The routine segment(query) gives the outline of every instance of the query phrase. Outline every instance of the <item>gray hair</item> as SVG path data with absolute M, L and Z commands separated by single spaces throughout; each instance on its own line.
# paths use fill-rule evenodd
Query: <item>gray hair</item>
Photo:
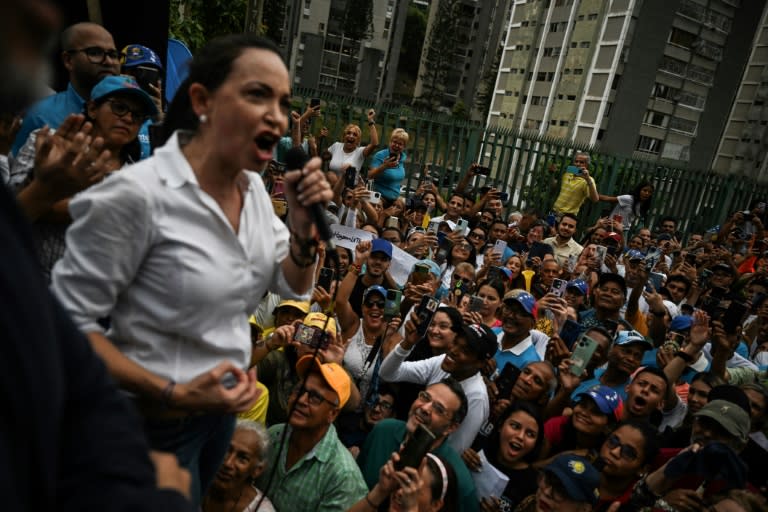
M 576 159 L 575 158 L 581 156 L 585 158 L 588 166 L 591 164 L 591 158 L 589 154 L 585 152 L 579 151 L 578 151 L 574 153 L 574 161 Z
M 257 436 L 257 442 L 259 449 L 259 463 L 261 464 L 266 460 L 270 446 L 270 437 L 264 425 L 255 421 L 247 419 L 238 419 L 236 423 L 235 430 L 239 430 L 239 429 L 255 433 Z

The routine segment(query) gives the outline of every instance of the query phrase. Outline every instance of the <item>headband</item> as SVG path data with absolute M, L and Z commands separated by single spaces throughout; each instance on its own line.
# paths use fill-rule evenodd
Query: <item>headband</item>
M 444 500 L 447 493 L 448 481 L 448 477 L 446 469 L 441 459 L 431 453 L 428 453 L 427 456 L 428 457 L 435 462 L 440 472 L 442 480 L 442 490 L 440 498 L 442 500 Z

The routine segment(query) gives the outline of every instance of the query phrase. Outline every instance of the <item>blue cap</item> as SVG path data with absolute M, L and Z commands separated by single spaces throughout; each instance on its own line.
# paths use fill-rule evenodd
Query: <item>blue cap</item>
M 600 474 L 587 459 L 576 455 L 563 454 L 558 456 L 549 464 L 543 468 L 545 472 L 549 472 L 555 476 L 560 482 L 572 501 L 589 503 L 593 505 L 598 502 L 599 496 Z
M 643 260 L 644 258 L 644 254 L 640 251 L 636 249 L 631 249 L 626 252 L 625 256 L 625 260 L 629 261 L 634 260 Z
M 386 289 L 379 285 L 372 285 L 365 290 L 363 294 L 363 300 L 364 302 L 371 293 L 378 293 L 382 295 L 382 297 L 386 299 L 387 293 Z
M 121 67 L 133 67 L 141 65 L 152 65 L 162 70 L 163 68 L 162 62 L 158 55 L 150 48 L 136 44 L 132 44 L 124 47 L 121 52 Z
M 596 385 L 583 392 L 575 396 L 575 402 L 579 402 L 584 397 L 588 397 L 592 399 L 602 413 L 612 417 L 617 421 L 621 421 L 623 414 L 623 401 L 617 392 L 612 388 L 602 385 Z
M 693 318 L 688 315 L 679 315 L 672 319 L 670 325 L 669 330 L 676 332 L 681 332 L 689 330 L 693 324 Z
M 372 241 L 371 254 L 379 252 L 384 253 L 388 258 L 392 259 L 392 244 L 387 239 L 377 238 Z
M 521 289 L 515 289 L 508 292 L 504 295 L 503 302 L 506 303 L 513 300 L 520 304 L 528 314 L 535 318 L 536 316 L 536 300 L 531 294 Z
M 582 295 L 588 295 L 588 284 L 582 279 L 576 279 L 568 282 L 566 288 L 566 289 L 573 288 L 577 289 Z
M 411 269 L 412 273 L 415 269 L 418 264 L 424 265 L 428 265 L 430 273 L 437 277 L 441 277 L 441 271 L 440 267 L 437 263 L 432 260 L 427 259 L 417 261 Z
M 504 273 L 507 278 L 507 279 L 511 280 L 512 278 L 512 274 L 511 270 L 505 267 L 501 266 L 497 266 L 496 268 Z
M 627 345 L 634 343 L 641 343 L 646 345 L 646 350 L 654 348 L 652 343 L 644 336 L 639 332 L 635 330 L 627 330 L 623 331 L 620 331 L 616 336 L 614 340 L 614 345 L 620 346 Z
M 90 99 L 96 101 L 118 94 L 128 96 L 132 96 L 142 102 L 148 113 L 153 116 L 157 114 L 157 108 L 151 97 L 144 91 L 140 87 L 134 78 L 126 75 L 120 75 L 118 76 L 109 76 L 104 78 L 91 90 Z

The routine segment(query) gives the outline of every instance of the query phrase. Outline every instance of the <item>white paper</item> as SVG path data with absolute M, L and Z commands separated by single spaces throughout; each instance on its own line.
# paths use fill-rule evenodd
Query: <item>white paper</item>
M 472 476 L 476 487 L 476 491 L 478 499 L 488 498 L 492 496 L 496 497 L 500 497 L 503 493 L 510 479 L 495 467 L 489 463 L 482 449 L 478 454 L 481 461 L 481 467 L 479 472 L 471 471 Z
M 373 239 L 373 234 L 367 231 L 339 224 L 334 224 L 330 226 L 330 228 L 333 234 L 333 239 L 336 245 L 337 246 L 349 249 L 354 253 L 355 248 L 358 243 L 362 241 L 369 241 Z
M 398 247 L 393 245 L 393 257 L 390 264 L 389 273 L 394 281 L 400 286 L 404 286 L 413 267 L 419 260 L 413 256 Z

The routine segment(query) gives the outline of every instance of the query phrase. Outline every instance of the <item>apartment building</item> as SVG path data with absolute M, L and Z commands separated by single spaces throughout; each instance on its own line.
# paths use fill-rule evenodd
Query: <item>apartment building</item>
M 598 143 L 603 151 L 644 157 L 694 168 L 709 168 L 715 155 L 765 10 L 765 0 L 514 0 L 488 123 L 591 144 Z

